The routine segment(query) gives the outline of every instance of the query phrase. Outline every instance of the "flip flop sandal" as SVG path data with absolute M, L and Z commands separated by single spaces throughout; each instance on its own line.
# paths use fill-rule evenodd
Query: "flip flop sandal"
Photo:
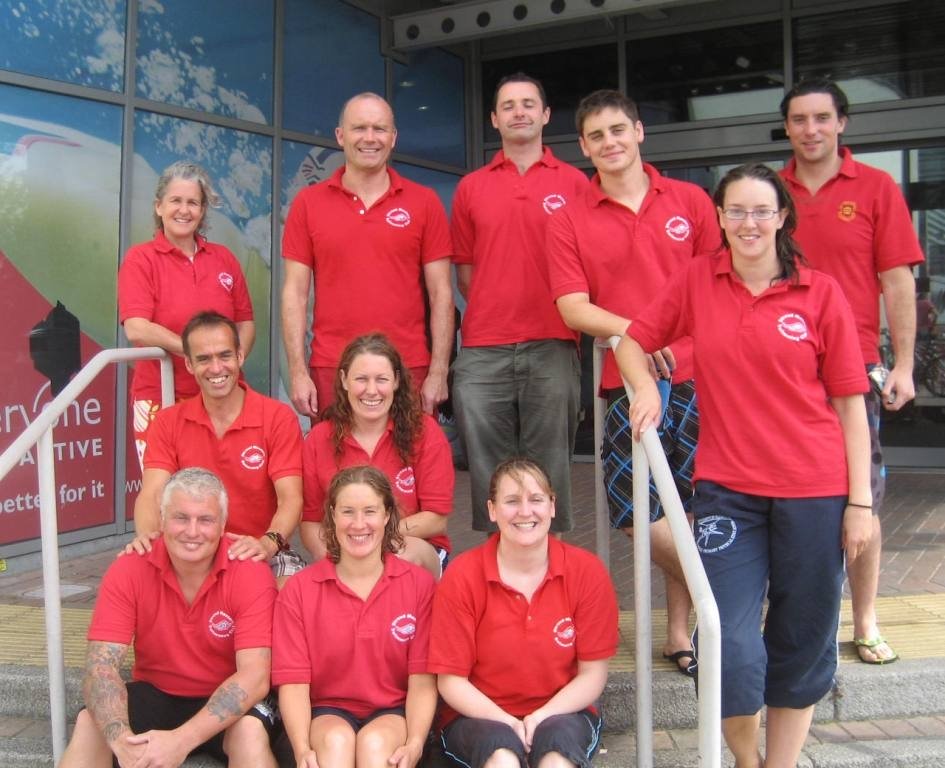
M 688 650 L 682 650 L 669 654 L 663 653 L 663 658 L 674 663 L 679 673 L 690 678 L 695 677 L 697 668 L 697 661 L 695 657 L 693 648 Z M 684 667 L 679 665 L 679 661 L 683 659 L 688 659 L 691 661 Z
M 857 649 L 857 654 L 861 662 L 873 665 L 883 665 L 892 663 L 898 660 L 899 656 L 888 644 L 882 635 L 878 635 L 871 639 L 863 638 L 855 639 L 854 642 Z M 883 658 L 878 655 L 874 649 L 883 644 L 892 652 L 892 656 L 887 658 Z M 862 647 L 871 651 L 876 658 L 872 659 L 865 658 L 859 651 Z

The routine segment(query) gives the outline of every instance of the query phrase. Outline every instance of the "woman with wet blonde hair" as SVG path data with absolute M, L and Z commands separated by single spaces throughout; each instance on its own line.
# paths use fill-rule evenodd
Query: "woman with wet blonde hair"
M 427 571 L 396 556 L 402 545 L 393 490 L 384 472 L 372 466 L 353 466 L 339 471 L 328 486 L 324 527 L 327 556 L 292 577 L 280 593 L 274 615 L 272 681 L 279 689 L 279 708 L 298 767 L 337 766 L 413 768 L 420 759 L 436 706 L 435 677 L 428 671 L 428 647 L 434 579 Z

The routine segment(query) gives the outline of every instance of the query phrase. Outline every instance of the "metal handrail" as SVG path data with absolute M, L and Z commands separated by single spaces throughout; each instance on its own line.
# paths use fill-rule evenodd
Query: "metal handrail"
M 169 353 L 159 347 L 105 349 L 94 356 L 0 456 L 0 482 L 19 463 L 25 453 L 38 444 L 37 458 L 44 593 L 44 616 L 46 633 L 50 699 L 50 718 L 54 763 L 58 765 L 66 746 L 65 675 L 63 648 L 58 541 L 58 528 L 53 431 L 55 422 L 109 364 L 159 358 L 161 362 L 161 381 L 162 405 L 166 407 L 174 403 L 173 366 Z
M 696 615 L 699 631 L 698 697 L 699 763 L 702 768 L 721 768 L 721 628 L 718 609 L 696 547 L 693 535 L 655 427 L 650 427 L 632 445 L 633 474 L 635 611 L 636 629 L 636 722 L 637 768 L 653 768 L 652 731 L 652 661 L 651 656 L 652 618 L 650 594 L 649 479 L 651 469 Z M 595 472 L 598 504 L 596 512 L 598 555 L 602 555 L 602 540 L 606 556 L 605 562 L 609 562 L 609 538 L 602 538 L 601 530 L 609 531 L 600 449 L 605 405 L 600 397 L 595 397 L 595 437 L 596 441 Z M 615 351 L 621 337 L 612 335 L 606 342 L 595 340 L 594 365 L 594 391 L 599 393 L 603 353 L 609 347 Z M 624 378 L 623 383 L 630 401 L 633 397 L 633 390 Z

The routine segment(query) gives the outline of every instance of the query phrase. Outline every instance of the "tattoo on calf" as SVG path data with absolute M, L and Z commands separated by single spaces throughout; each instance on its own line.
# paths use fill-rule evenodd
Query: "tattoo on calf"
M 247 694 L 235 681 L 219 687 L 209 699 L 207 705 L 208 711 L 222 722 L 233 716 L 242 714 L 245 710 L 244 703 L 247 698 Z

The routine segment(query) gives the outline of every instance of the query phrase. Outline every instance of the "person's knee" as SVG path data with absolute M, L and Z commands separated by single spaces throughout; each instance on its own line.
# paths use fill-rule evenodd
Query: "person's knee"
M 243 716 L 226 729 L 223 741 L 224 752 L 230 757 L 232 763 L 234 758 L 238 758 L 243 764 L 266 764 L 262 760 L 271 755 L 269 735 L 262 721 L 252 716 Z M 253 756 L 253 763 L 247 761 Z
M 340 722 L 324 730 L 321 736 L 322 741 L 328 751 L 335 754 L 340 753 L 353 753 L 356 745 L 356 734 L 349 724 L 344 722 Z
M 536 768 L 574 768 L 574 763 L 563 755 L 557 752 L 549 752 L 542 756 L 541 760 L 537 764 Z
M 61 768 L 70 768 L 74 766 L 111 766 L 111 751 L 101 732 L 91 716 L 86 709 L 82 709 L 78 715 L 71 739 L 60 763 Z
M 518 756 L 511 749 L 500 748 L 495 751 L 483 765 L 483 768 L 520 768 L 521 764 Z
M 397 555 L 403 560 L 419 566 L 427 570 L 438 580 L 441 575 L 441 566 L 439 556 L 435 547 L 425 540 L 406 535 L 404 547 Z

